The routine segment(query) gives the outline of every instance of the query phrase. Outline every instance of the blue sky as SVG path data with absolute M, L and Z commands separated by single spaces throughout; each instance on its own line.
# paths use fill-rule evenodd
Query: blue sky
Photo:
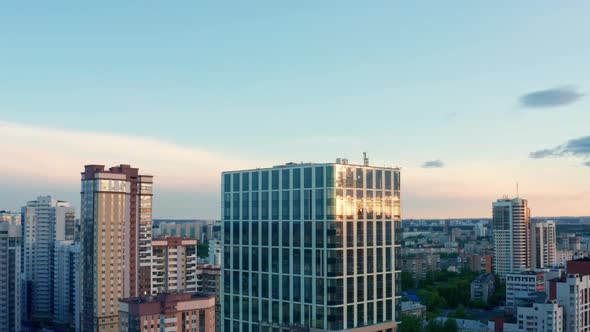
M 53 193 L 79 206 L 79 173 L 84 163 L 130 162 L 161 179 L 155 217 L 219 217 L 218 171 L 253 166 L 266 166 L 289 161 L 332 161 L 338 156 L 360 161 L 362 151 L 368 151 L 374 164 L 403 166 L 404 217 L 489 217 L 491 201 L 504 194 L 514 194 L 514 183 L 519 180 L 522 195 L 530 198 L 533 215 L 588 215 L 590 168 L 582 165 L 590 153 L 567 153 L 539 159 L 529 158 L 531 152 L 563 145 L 568 141 L 589 135 L 590 44 L 586 42 L 590 4 L 585 2 L 499 1 L 488 3 L 469 1 L 399 3 L 391 1 L 356 2 L 348 1 L 259 1 L 221 4 L 217 2 L 102 2 L 94 4 L 67 2 L 0 4 L 0 132 L 0 147 L 11 155 L 0 162 L 0 208 L 14 209 L 39 194 Z M 559 100 L 551 107 L 524 105 L 520 98 L 527 94 L 548 91 L 575 96 Z M 441 160 L 443 167 L 423 168 L 425 161 Z M 128 151 L 121 151 L 113 138 L 124 140 Z M 180 174 L 191 174 L 184 184 Z

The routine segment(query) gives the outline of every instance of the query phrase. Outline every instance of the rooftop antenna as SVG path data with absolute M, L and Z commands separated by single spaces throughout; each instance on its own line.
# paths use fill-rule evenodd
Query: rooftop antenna
M 365 166 L 369 166 L 369 160 L 367 156 L 367 152 L 363 152 L 363 165 Z
M 519 198 L 519 184 L 517 180 L 516 185 L 516 197 Z

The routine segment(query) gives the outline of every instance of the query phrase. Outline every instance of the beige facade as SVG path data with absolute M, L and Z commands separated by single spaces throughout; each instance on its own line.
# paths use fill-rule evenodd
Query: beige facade
M 147 278 L 142 279 L 141 262 L 147 260 L 146 267 L 151 270 L 151 177 L 145 177 L 149 182 L 148 200 L 144 200 L 140 194 L 142 177 L 137 176 L 138 170 L 127 165 L 123 165 L 106 170 L 103 165 L 88 165 L 82 174 L 81 211 L 81 331 L 119 331 L 118 309 L 119 299 L 136 294 L 151 287 L 151 271 Z M 149 223 L 149 227 L 141 227 L 142 222 Z M 148 237 L 149 232 L 149 241 L 144 240 Z
M 178 294 L 161 294 L 156 296 L 152 296 L 136 298 L 129 298 L 121 300 L 119 305 L 120 325 L 120 332 L 126 332 L 145 331 L 149 332 L 170 331 L 192 331 L 215 332 L 215 299 L 214 295 L 198 293 L 180 293 Z
M 197 256 L 196 251 L 197 243 L 197 239 L 186 239 L 179 237 L 167 237 L 165 238 L 152 241 L 153 253 L 153 265 L 152 269 L 153 279 L 153 293 L 182 291 L 193 292 L 197 291 Z

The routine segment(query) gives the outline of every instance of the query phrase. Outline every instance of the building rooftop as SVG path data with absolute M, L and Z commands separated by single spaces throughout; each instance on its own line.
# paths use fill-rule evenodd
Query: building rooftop
M 484 324 L 479 321 L 475 320 L 459 319 L 443 317 L 438 317 L 434 320 L 444 323 L 449 319 L 453 319 L 456 321 L 457 325 L 459 331 L 463 330 L 472 331 L 476 331 L 487 330 L 487 324 Z
M 405 301 L 401 303 L 401 310 L 404 311 L 412 310 L 417 309 L 422 309 L 422 308 L 426 309 L 426 306 L 423 305 L 418 302 L 412 301 Z
M 473 283 L 486 283 L 493 282 L 495 281 L 495 277 L 494 274 L 488 273 L 484 273 L 486 274 L 481 274 L 476 277 L 472 282 Z

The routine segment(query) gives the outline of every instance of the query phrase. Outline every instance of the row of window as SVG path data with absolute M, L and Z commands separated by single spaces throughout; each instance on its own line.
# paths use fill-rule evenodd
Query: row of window
M 223 233 L 224 244 L 263 246 L 302 247 L 313 247 L 315 238 L 315 247 L 320 248 L 327 247 L 327 248 L 358 247 L 366 246 L 367 247 L 400 244 L 401 238 L 400 222 L 388 220 L 387 221 L 329 222 L 314 222 L 309 221 L 301 222 L 251 222 L 247 223 L 237 222 L 224 222 Z
M 285 331 L 279 327 L 311 327 L 316 329 L 337 330 L 348 329 L 387 322 L 401 317 L 401 303 L 399 299 L 390 299 L 357 304 L 352 304 L 339 307 L 330 307 L 316 306 L 315 315 L 310 305 L 290 305 L 284 302 L 244 297 L 233 297 L 224 299 L 225 303 L 233 303 L 233 309 L 224 304 L 223 320 L 224 326 L 224 331 L 237 332 L 241 331 L 245 332 L 270 331 Z M 251 307 L 251 317 L 249 311 Z
M 232 173 L 224 173 L 222 179 L 224 192 L 241 192 L 248 191 L 311 188 L 342 187 L 376 189 L 399 190 L 399 172 L 392 170 L 380 170 L 358 167 L 314 166 L 316 167 L 291 168 Z

